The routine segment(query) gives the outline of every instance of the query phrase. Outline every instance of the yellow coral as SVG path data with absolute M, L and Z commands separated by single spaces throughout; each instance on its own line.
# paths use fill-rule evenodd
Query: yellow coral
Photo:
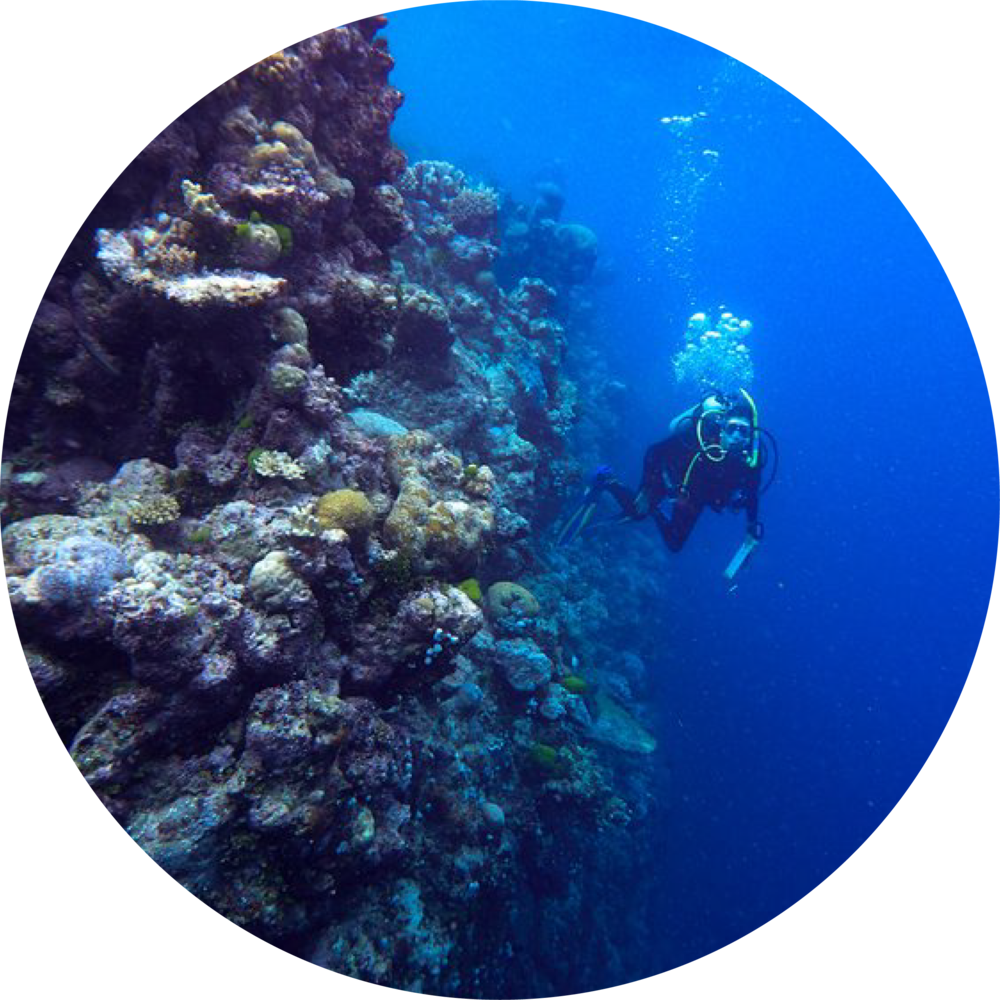
M 204 191 L 201 185 L 193 182 L 189 179 L 183 179 L 181 183 L 182 193 L 186 204 L 193 213 L 200 216 L 211 218 L 220 216 L 223 211 L 214 194 Z
M 301 61 L 297 55 L 280 51 L 263 59 L 253 66 L 250 71 L 255 80 L 263 84 L 279 86 L 289 84 L 301 68 Z
M 134 501 L 129 510 L 129 521 L 136 526 L 157 526 L 170 523 L 180 518 L 180 509 L 177 499 L 170 495 L 165 494 L 141 499 Z
M 366 495 L 362 492 L 350 489 L 340 489 L 325 494 L 317 499 L 314 506 L 314 516 L 322 531 L 339 528 L 351 533 L 364 533 L 370 529 L 374 520 L 374 510 Z
M 296 480 L 305 478 L 305 469 L 298 462 L 285 452 L 266 450 L 254 450 L 249 459 L 249 463 L 254 472 L 265 478 L 282 478 L 288 480 Z
M 272 126 L 271 133 L 277 142 L 283 143 L 295 161 L 312 167 L 317 165 L 317 159 L 313 145 L 296 126 L 284 121 L 275 121 Z
M 272 142 L 263 141 L 256 144 L 251 151 L 250 156 L 251 165 L 255 168 L 259 169 L 272 164 L 285 164 L 290 158 L 290 153 L 286 144 L 279 140 Z
M 492 474 L 483 466 L 477 467 L 475 475 L 470 479 L 460 459 L 446 450 L 425 431 L 412 431 L 392 438 L 389 444 L 389 467 L 393 480 L 399 487 L 399 493 L 385 524 L 385 537 L 390 544 L 413 557 L 420 572 L 440 572 L 467 573 L 473 571 L 494 529 L 494 511 L 485 498 L 461 499 L 463 482 L 479 481 L 483 473 L 492 482 Z M 474 496 L 465 490 L 465 498 Z

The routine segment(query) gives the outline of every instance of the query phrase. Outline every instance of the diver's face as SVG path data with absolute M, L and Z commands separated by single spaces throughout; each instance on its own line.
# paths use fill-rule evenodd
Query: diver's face
M 731 418 L 725 424 L 722 430 L 720 443 L 727 452 L 733 451 L 737 453 L 742 453 L 747 451 L 750 445 L 752 434 L 752 429 L 750 423 L 742 418 Z

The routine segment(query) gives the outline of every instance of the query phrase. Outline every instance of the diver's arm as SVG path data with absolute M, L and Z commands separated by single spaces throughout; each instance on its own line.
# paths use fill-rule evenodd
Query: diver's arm
M 746 517 L 747 533 L 759 542 L 763 536 L 763 525 L 758 519 L 760 477 L 756 476 L 753 483 L 748 490 L 745 507 L 746 511 Z

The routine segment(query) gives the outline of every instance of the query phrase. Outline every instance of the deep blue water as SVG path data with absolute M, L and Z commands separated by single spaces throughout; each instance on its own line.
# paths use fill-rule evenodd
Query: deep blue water
M 997 452 L 986 388 L 971 335 L 949 283 L 916 225 L 880 177 L 846 141 L 794 97 L 712 49 L 654 26 L 586 9 L 508 2 L 426 7 L 391 15 L 387 35 L 397 66 L 392 81 L 408 95 L 394 134 L 411 158 L 443 158 L 527 200 L 538 177 L 557 177 L 568 196 L 563 218 L 588 224 L 599 236 L 605 283 L 594 293 L 614 370 L 637 390 L 629 453 L 609 457 L 626 478 L 636 478 L 643 448 L 662 434 L 670 415 L 693 402 L 674 385 L 669 366 L 690 311 L 725 306 L 753 320 L 754 388 L 762 419 L 780 444 L 780 475 L 761 505 L 767 540 L 735 592 L 728 594 L 719 574 L 740 538 L 739 521 L 706 515 L 680 557 L 663 556 L 663 600 L 686 603 L 653 670 L 664 719 L 664 795 L 672 804 L 663 831 L 663 969 L 688 961 L 747 933 L 797 900 L 842 863 L 872 832 L 913 780 L 948 720 L 975 654 L 992 586 L 998 523 Z M 709 113 L 687 147 L 659 119 L 698 110 Z M 715 169 L 683 175 L 678 168 L 704 149 L 718 152 Z M 667 253 L 667 239 L 680 232 L 682 253 Z

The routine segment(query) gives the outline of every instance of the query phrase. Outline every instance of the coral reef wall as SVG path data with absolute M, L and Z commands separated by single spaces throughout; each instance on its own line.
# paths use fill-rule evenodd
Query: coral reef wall
M 25 344 L 6 431 L 2 486 L 4 551 L 11 599 L 30 669 L 61 738 L 97 796 L 164 870 L 228 918 L 273 943 L 337 971 L 400 988 L 462 996 L 548 995 L 609 986 L 646 973 L 642 886 L 650 882 L 642 832 L 652 820 L 650 780 L 655 756 L 639 621 L 651 622 L 643 567 L 658 554 L 639 539 L 630 557 L 603 564 L 600 550 L 566 556 L 547 543 L 551 518 L 580 482 L 574 452 L 595 456 L 602 442 L 582 411 L 611 408 L 609 382 L 566 289 L 585 285 L 597 248 L 589 229 L 552 221 L 553 191 L 543 192 L 540 209 L 515 217 L 523 242 L 501 268 L 501 196 L 444 161 L 408 164 L 389 136 L 401 95 L 387 82 L 392 63 L 375 18 L 325 32 L 262 61 L 196 103 L 135 159 L 88 218 L 53 279 Z

